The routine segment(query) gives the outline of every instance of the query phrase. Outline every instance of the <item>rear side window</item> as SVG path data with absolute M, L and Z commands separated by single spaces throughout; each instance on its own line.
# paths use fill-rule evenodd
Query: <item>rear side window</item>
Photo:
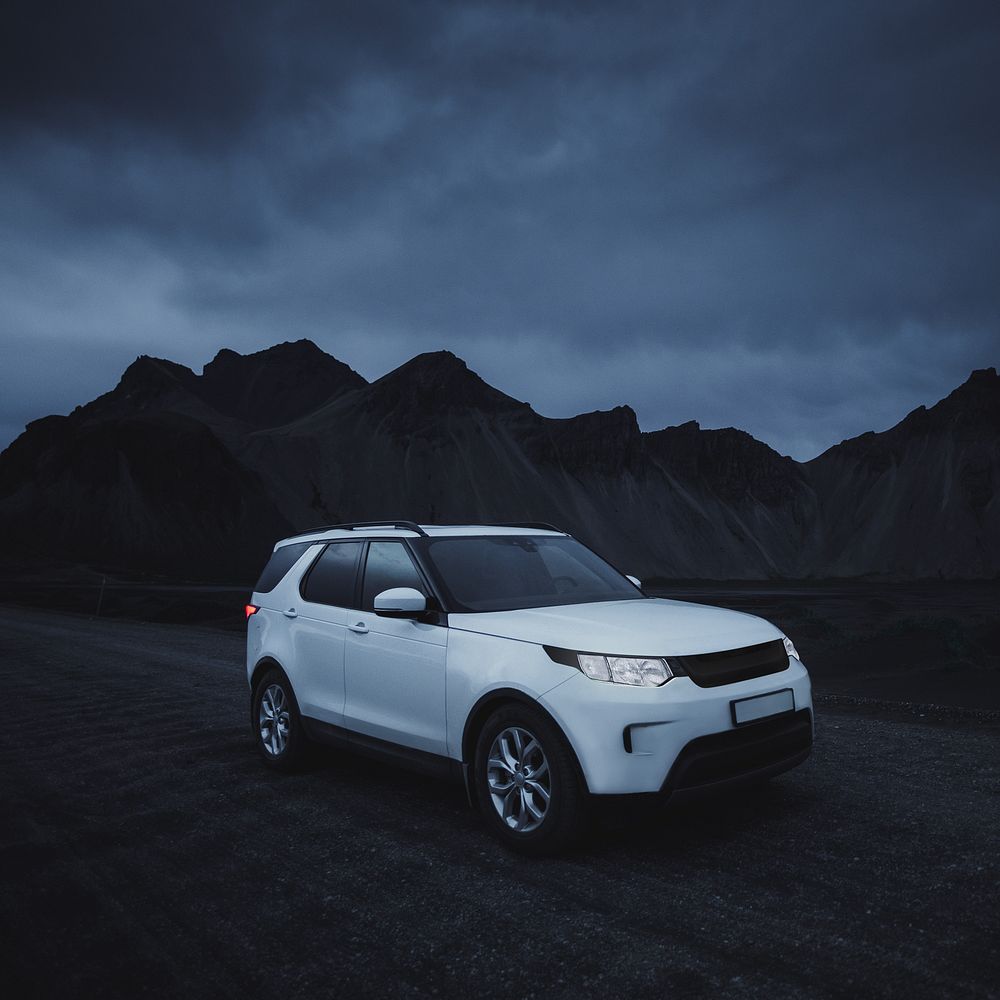
M 316 603 L 347 608 L 354 606 L 356 568 L 363 542 L 348 541 L 329 544 L 314 564 L 304 583 L 302 594 L 305 600 Z
M 364 610 L 372 610 L 374 606 L 374 597 L 386 589 L 405 587 L 413 588 L 424 592 L 426 588 L 405 546 L 398 542 L 373 541 L 370 545 L 366 563 L 363 605 Z
M 258 593 L 266 593 L 272 591 L 289 570 L 314 542 L 292 544 L 278 548 L 273 552 L 254 589 Z

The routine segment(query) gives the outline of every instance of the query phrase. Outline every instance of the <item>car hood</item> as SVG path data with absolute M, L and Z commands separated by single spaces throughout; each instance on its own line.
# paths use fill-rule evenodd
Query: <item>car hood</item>
M 763 619 L 736 611 L 666 599 L 639 599 L 509 611 L 448 615 L 451 628 L 586 652 L 626 655 L 688 655 L 733 649 L 779 639 L 783 633 Z

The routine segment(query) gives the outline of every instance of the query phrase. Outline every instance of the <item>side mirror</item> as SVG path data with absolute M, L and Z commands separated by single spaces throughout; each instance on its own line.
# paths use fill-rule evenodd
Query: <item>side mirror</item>
M 636 586 L 637 588 L 642 589 L 642 584 L 641 580 L 634 576 L 630 575 L 626 575 L 626 578 Z
M 427 604 L 425 596 L 419 591 L 413 588 L 403 587 L 387 589 L 374 597 L 374 611 L 378 616 L 392 618 L 416 618 L 425 612 Z

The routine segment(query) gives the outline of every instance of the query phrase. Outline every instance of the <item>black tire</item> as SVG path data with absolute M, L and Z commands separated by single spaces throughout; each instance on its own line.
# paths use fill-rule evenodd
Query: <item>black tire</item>
M 556 853 L 567 848 L 583 834 L 587 823 L 586 794 L 574 752 L 563 734 L 544 712 L 528 704 L 510 703 L 501 707 L 489 717 L 479 734 L 475 750 L 473 780 L 476 799 L 487 826 L 507 846 L 520 853 L 537 856 Z M 516 730 L 523 731 L 536 740 L 547 764 L 549 798 L 541 821 L 525 812 L 525 800 L 520 790 L 531 783 L 531 766 L 525 766 L 521 772 L 521 785 L 512 788 L 515 803 L 509 821 L 502 818 L 490 786 L 490 752 L 499 736 Z M 528 823 L 538 823 L 534 828 L 517 829 L 518 816 L 528 816 Z M 494 781 L 505 781 L 509 773 L 493 766 Z M 539 793 L 528 792 L 528 801 L 542 802 Z M 497 795 L 502 807 L 511 802 L 508 797 Z M 512 783 L 517 775 L 510 774 Z M 510 746 L 510 736 L 505 741 Z
M 309 748 L 294 692 L 285 674 L 277 668 L 271 668 L 261 675 L 253 689 L 250 714 L 251 730 L 257 750 L 268 766 L 283 771 L 294 771 L 304 763 Z M 264 727 L 261 707 L 266 694 L 270 692 L 272 696 L 268 701 L 269 706 L 273 705 L 273 697 L 276 687 L 282 694 L 279 717 L 283 724 L 278 741 L 266 741 L 263 731 Z

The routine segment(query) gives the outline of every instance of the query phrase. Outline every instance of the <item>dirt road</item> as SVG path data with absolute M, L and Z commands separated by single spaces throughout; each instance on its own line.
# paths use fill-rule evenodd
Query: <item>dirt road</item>
M 989 713 L 880 711 L 819 705 L 817 745 L 810 763 L 776 780 L 756 799 L 695 805 L 591 839 L 571 857 L 534 862 L 506 854 L 483 832 L 458 789 L 342 754 L 324 753 L 310 772 L 292 777 L 273 776 L 259 765 L 248 739 L 241 637 L 216 630 L 110 621 L 0 606 L 0 889 L 0 951 L 10 996 L 232 996 L 695 997 L 1000 996 L 1000 833 L 1000 722 Z

